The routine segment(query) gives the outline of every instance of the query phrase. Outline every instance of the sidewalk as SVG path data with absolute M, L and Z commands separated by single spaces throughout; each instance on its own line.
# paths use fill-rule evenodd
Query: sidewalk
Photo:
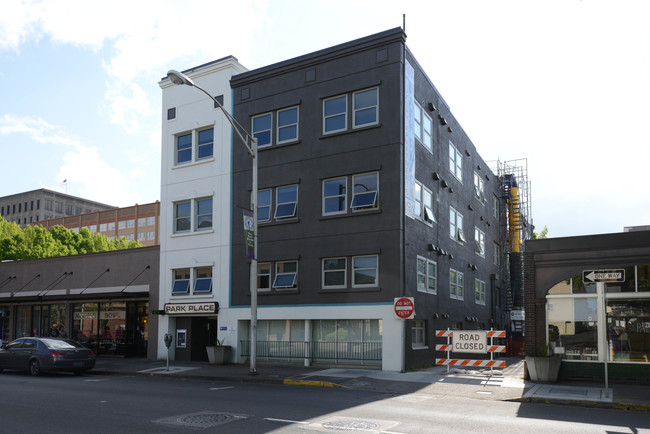
M 249 364 L 227 365 L 211 365 L 206 362 L 170 362 L 167 369 L 167 362 L 133 358 L 98 358 L 96 367 L 88 373 L 95 375 L 115 375 L 168 376 L 244 383 L 248 382 L 319 387 L 334 387 L 403 395 L 412 394 L 411 399 L 417 399 L 418 394 L 427 395 L 461 397 L 475 399 L 547 403 L 601 407 L 642 411 L 650 411 L 650 387 L 646 385 L 628 384 L 609 384 L 609 390 L 605 390 L 603 382 L 571 382 L 563 381 L 553 384 L 537 384 L 524 380 L 524 364 L 522 358 L 506 358 L 506 368 L 502 370 L 494 369 L 470 370 L 449 368 L 442 366 L 406 373 L 387 372 L 376 369 L 310 367 L 277 363 L 257 363 L 257 375 L 249 375 Z

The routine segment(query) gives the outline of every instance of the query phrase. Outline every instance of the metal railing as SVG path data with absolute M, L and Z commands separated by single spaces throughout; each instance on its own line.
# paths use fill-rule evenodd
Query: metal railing
M 258 359 L 296 361 L 307 358 L 314 361 L 331 362 L 335 363 L 340 361 L 351 362 L 357 361 L 362 363 L 377 364 L 382 361 L 382 342 L 315 342 L 293 341 L 258 341 L 256 346 Z M 241 356 L 246 357 L 250 356 L 250 341 L 243 339 L 240 343 Z

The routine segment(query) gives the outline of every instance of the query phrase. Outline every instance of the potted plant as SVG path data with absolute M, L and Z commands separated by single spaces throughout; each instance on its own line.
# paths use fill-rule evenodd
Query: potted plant
M 532 382 L 549 383 L 556 382 L 558 377 L 561 363 L 561 357 L 554 357 L 549 350 L 549 345 L 547 341 L 543 347 L 538 350 L 539 356 L 526 356 L 525 361 L 529 376 Z
M 221 339 L 215 338 L 214 346 L 206 346 L 206 350 L 208 355 L 208 359 L 210 364 L 214 364 L 221 365 L 225 363 L 227 351 L 230 347 L 224 344 L 225 338 Z

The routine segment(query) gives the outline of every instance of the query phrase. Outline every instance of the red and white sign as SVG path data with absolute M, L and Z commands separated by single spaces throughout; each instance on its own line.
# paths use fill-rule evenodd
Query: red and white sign
M 411 319 L 414 315 L 414 297 L 401 297 L 394 299 L 394 311 L 398 318 L 403 319 Z

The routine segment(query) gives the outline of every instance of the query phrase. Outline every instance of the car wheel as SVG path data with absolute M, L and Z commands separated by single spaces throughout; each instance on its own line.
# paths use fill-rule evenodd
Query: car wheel
M 41 369 L 39 361 L 36 359 L 32 359 L 30 362 L 29 367 L 29 371 L 32 376 L 37 376 L 41 375 Z

